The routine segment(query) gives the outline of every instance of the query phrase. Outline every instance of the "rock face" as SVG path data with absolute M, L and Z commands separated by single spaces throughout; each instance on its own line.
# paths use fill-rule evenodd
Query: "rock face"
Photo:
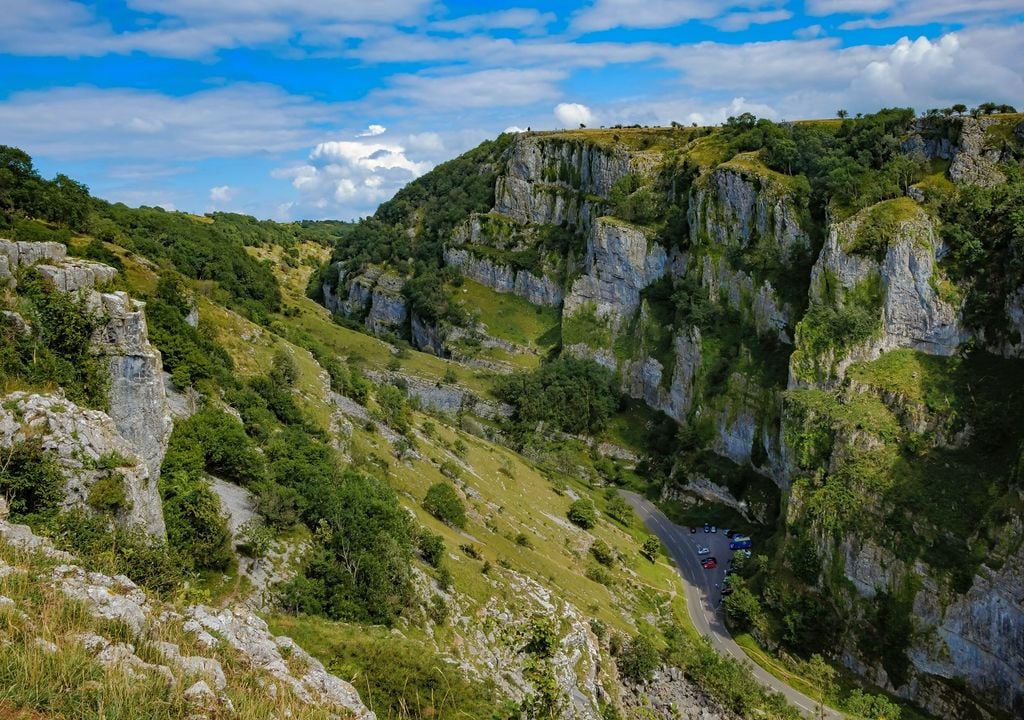
M 562 290 L 558 283 L 547 275 L 538 276 L 526 270 L 515 270 L 508 266 L 498 264 L 486 257 L 478 257 L 466 249 L 457 247 L 446 247 L 444 251 L 444 261 L 446 265 L 459 268 L 462 273 L 469 278 L 498 292 L 515 294 L 534 304 L 555 307 L 562 305 Z
M 161 502 L 156 482 L 134 446 L 121 435 L 112 419 L 104 412 L 79 408 L 61 395 L 33 395 L 18 391 L 4 398 L 0 414 L 0 446 L 7 446 L 31 437 L 38 437 L 44 449 L 53 452 L 65 476 L 65 496 L 62 507 L 90 509 L 88 501 L 90 491 L 95 483 L 113 473 L 120 476 L 125 501 L 115 513 L 115 520 L 127 526 L 140 525 L 153 535 L 162 536 L 165 532 Z M 119 457 L 124 464 L 111 470 L 98 466 L 101 457 Z
M 218 610 L 197 604 L 189 609 L 184 627 L 186 631 L 194 633 L 201 644 L 211 648 L 224 641 L 256 668 L 269 674 L 288 686 L 304 702 L 324 707 L 338 707 L 347 710 L 358 720 L 374 720 L 376 715 L 364 706 L 356 690 L 350 684 L 327 672 L 322 663 L 301 648 L 289 638 L 272 635 L 263 620 L 246 610 L 230 609 Z M 293 665 L 304 669 L 298 674 L 290 670 Z
M 712 699 L 698 686 L 686 678 L 685 674 L 677 668 L 664 666 L 655 672 L 651 682 L 642 685 L 631 683 L 625 684 L 622 699 L 624 707 L 634 711 L 629 717 L 648 717 L 668 720 L 678 718 L 698 720 L 739 720 L 737 716 L 722 707 Z
M 693 327 L 686 333 L 676 336 L 673 341 L 675 360 L 672 371 L 671 384 L 666 388 L 663 382 L 663 374 L 666 370 L 658 360 L 648 357 L 641 361 L 627 361 L 622 368 L 624 391 L 632 398 L 644 401 L 648 406 L 660 410 L 679 422 L 683 422 L 692 408 L 694 383 L 701 363 L 701 334 L 699 328 Z
M 368 329 L 375 334 L 393 333 L 405 335 L 409 321 L 407 304 L 401 293 L 404 282 L 398 275 L 372 266 L 358 276 L 350 278 L 345 277 L 343 269 L 339 271 L 339 282 L 336 287 L 326 282 L 322 288 L 326 307 L 333 312 L 339 312 L 348 317 L 361 318 Z
M 608 150 L 589 143 L 564 141 L 537 136 L 523 136 L 514 143 L 508 158 L 506 172 L 497 179 L 495 210 L 522 223 L 562 225 L 589 227 L 600 211 L 601 199 L 607 199 L 615 182 L 626 175 L 643 167 L 642 161 L 624 150 Z
M 791 194 L 770 180 L 730 165 L 716 170 L 695 185 L 689 207 L 691 232 L 695 240 L 722 246 L 734 245 L 747 246 L 767 239 L 784 257 L 790 257 L 797 249 L 809 247 L 810 240 L 795 214 Z
M 665 249 L 651 239 L 646 229 L 609 218 L 601 218 L 596 221 L 588 238 L 584 274 L 574 282 L 564 304 L 564 314 L 571 316 L 585 309 L 591 309 L 597 318 L 609 321 L 615 329 L 635 314 L 640 305 L 640 291 L 665 275 L 668 259 Z
M 93 345 L 101 353 L 107 356 L 111 377 L 108 413 L 121 435 L 130 442 L 147 464 L 150 477 L 154 482 L 159 479 L 161 465 L 173 427 L 163 380 L 163 370 L 160 352 L 150 344 L 144 312 L 144 303 L 132 300 L 123 292 L 91 295 L 90 301 L 108 322 L 94 333 Z
M 970 336 L 960 321 L 960 309 L 941 297 L 937 289 L 941 277 L 936 259 L 938 248 L 932 221 L 924 211 L 915 205 L 909 214 L 896 222 L 886 234 L 886 246 L 882 260 L 852 251 L 862 227 L 877 207 L 862 211 L 847 221 L 833 225 L 811 276 L 811 303 L 832 304 L 841 308 L 848 303 L 861 303 L 866 312 L 879 317 L 879 328 L 868 340 L 839 357 L 815 358 L 798 343 L 798 352 L 792 356 L 790 385 L 794 386 L 816 377 L 829 384 L 842 379 L 848 366 L 856 361 L 874 359 L 887 350 L 908 347 L 933 355 L 952 355 Z M 912 201 L 896 200 L 887 203 L 908 203 Z

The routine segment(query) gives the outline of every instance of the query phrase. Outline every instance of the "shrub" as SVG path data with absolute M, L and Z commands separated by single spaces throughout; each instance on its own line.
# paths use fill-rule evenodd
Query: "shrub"
M 442 536 L 431 532 L 422 527 L 417 536 L 417 547 L 421 556 L 427 563 L 436 568 L 440 567 L 444 559 L 445 545 Z
M 614 566 L 616 559 L 615 551 L 606 543 L 602 540 L 598 539 L 591 544 L 589 551 L 598 562 L 606 567 L 610 567 Z
M 641 554 L 651 562 L 655 562 L 657 556 L 661 549 L 661 545 L 660 540 L 654 535 L 646 537 L 641 548 Z
M 233 559 L 231 548 L 231 533 L 226 519 L 221 513 L 220 499 L 203 478 L 181 471 L 161 475 L 160 486 L 168 543 L 190 561 L 194 568 L 225 570 Z
M 649 683 L 655 671 L 661 662 L 661 655 L 651 639 L 645 635 L 641 634 L 633 638 L 626 646 L 617 659 L 619 671 L 627 678 L 637 683 Z
M 272 530 L 266 525 L 258 520 L 250 520 L 240 526 L 238 534 L 239 540 L 239 551 L 254 559 L 259 560 L 266 556 L 272 547 L 274 536 Z
M 17 517 L 49 511 L 57 507 L 64 497 L 64 477 L 52 453 L 43 449 L 39 438 L 31 438 L 0 449 L 0 495 L 6 497 L 13 517 Z
M 576 525 L 584 529 L 591 529 L 596 525 L 597 521 L 596 509 L 592 501 L 582 498 L 575 501 L 571 504 L 567 514 L 568 519 Z
M 462 469 L 459 464 L 451 460 L 444 460 L 440 466 L 440 472 L 447 477 L 455 480 L 461 477 Z
M 533 544 L 528 535 L 523 532 L 521 532 L 516 535 L 515 541 L 518 546 L 526 548 L 533 548 Z
M 130 506 L 130 502 L 126 495 L 123 475 L 116 472 L 111 472 L 96 480 L 90 489 L 87 498 L 87 504 L 98 512 L 115 513 Z
M 450 484 L 441 482 L 433 485 L 428 489 L 422 505 L 433 516 L 445 523 L 458 528 L 464 528 L 467 523 L 465 506 L 457 492 Z

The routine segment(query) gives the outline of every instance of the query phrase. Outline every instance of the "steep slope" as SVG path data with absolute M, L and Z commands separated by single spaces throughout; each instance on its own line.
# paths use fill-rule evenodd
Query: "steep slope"
M 716 497 L 762 523 L 773 538 L 764 562 L 746 575 L 759 609 L 734 615 L 765 643 L 802 653 L 825 652 L 873 682 L 947 717 L 1020 712 L 1020 647 L 1001 638 L 1021 636 L 1021 604 L 1016 596 L 1020 516 L 1018 398 L 1024 276 L 1020 271 L 1018 212 L 1024 124 L 1020 115 L 914 119 L 912 112 L 896 109 L 854 120 L 777 125 L 743 116 L 718 129 L 622 129 L 524 134 L 487 148 L 486 172 L 496 176 L 487 211 L 474 208 L 434 238 L 444 249 L 413 269 L 386 254 L 374 258 L 394 302 L 431 308 L 388 329 L 419 347 L 466 362 L 475 359 L 458 341 L 468 330 L 500 341 L 508 330 L 465 317 L 458 302 L 461 279 L 560 312 L 560 354 L 588 358 L 614 371 L 623 392 L 681 424 L 678 441 L 655 448 L 647 467 L 664 472 L 665 497 Z M 352 293 L 350 278 L 361 262 L 342 241 L 331 273 L 321 274 L 324 295 Z M 419 243 L 422 214 L 385 205 L 377 217 Z M 893 638 L 878 639 L 879 623 L 897 623 Z M 489 363 L 489 370 L 506 374 L 516 366 Z M 360 314 L 328 305 L 359 322 Z

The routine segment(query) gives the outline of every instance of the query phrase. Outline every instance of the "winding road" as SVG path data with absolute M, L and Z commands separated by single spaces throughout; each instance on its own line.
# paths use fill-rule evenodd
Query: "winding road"
M 656 505 L 636 493 L 620 490 L 623 497 L 633 508 L 648 529 L 657 536 L 668 551 L 683 581 L 688 611 L 694 626 L 700 634 L 707 637 L 716 651 L 742 662 L 750 659 L 732 638 L 724 623 L 724 613 L 718 588 L 724 577 L 724 569 L 731 554 L 728 548 L 729 541 L 722 532 L 712 534 L 700 532 L 692 535 L 688 529 L 673 524 Z M 817 701 L 798 691 L 755 663 L 749 663 L 753 676 L 764 685 L 782 694 L 806 716 L 816 717 Z M 703 570 L 696 547 L 699 543 L 711 547 L 710 555 L 719 559 L 718 569 L 710 572 Z M 840 720 L 844 716 L 826 707 L 825 718 Z

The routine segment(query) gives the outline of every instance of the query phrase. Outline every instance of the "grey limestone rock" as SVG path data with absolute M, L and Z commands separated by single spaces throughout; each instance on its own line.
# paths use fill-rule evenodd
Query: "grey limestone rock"
M 91 486 L 110 471 L 98 469 L 95 463 L 102 456 L 116 453 L 125 458 L 127 464 L 113 471 L 121 476 L 127 503 L 116 515 L 117 521 L 125 525 L 140 525 L 153 535 L 162 536 L 165 532 L 161 502 L 156 483 L 135 447 L 121 435 L 112 419 L 101 411 L 80 408 L 60 395 L 39 395 L 16 392 L 4 397 L 4 407 L 0 409 L 0 446 L 6 446 L 32 435 L 40 438 L 43 448 L 53 452 L 65 476 L 64 508 L 78 507 L 88 509 L 87 500 Z

